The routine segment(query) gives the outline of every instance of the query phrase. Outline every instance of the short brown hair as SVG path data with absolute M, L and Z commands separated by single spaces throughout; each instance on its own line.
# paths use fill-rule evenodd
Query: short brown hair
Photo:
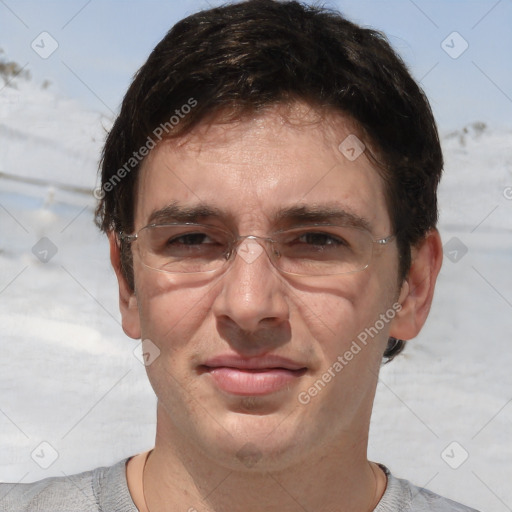
M 378 155 L 377 166 L 386 186 L 386 200 L 399 251 L 399 282 L 407 276 L 411 262 L 411 247 L 418 243 L 437 222 L 437 188 L 444 164 L 437 130 L 428 100 L 382 33 L 359 26 L 347 20 L 338 12 L 293 1 L 248 0 L 199 12 L 178 22 L 154 49 L 135 77 L 124 98 L 120 112 L 105 143 L 101 164 L 102 197 L 96 210 L 96 222 L 103 231 L 132 233 L 134 226 L 134 205 L 140 156 L 133 158 L 138 149 L 145 146 L 158 127 L 166 127 L 165 139 L 185 135 L 208 116 L 226 110 L 235 120 L 275 104 L 303 101 L 315 108 L 338 111 L 354 120 L 365 137 L 365 143 Z M 122 267 L 130 285 L 134 286 L 130 247 L 121 243 Z M 405 342 L 391 338 L 384 355 L 389 361 L 403 349 Z M 176 124 L 169 121 L 192 98 L 195 104 Z

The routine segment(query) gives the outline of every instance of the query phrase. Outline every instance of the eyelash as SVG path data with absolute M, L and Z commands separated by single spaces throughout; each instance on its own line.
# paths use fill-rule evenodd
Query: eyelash
M 292 243 L 296 242 L 300 243 L 300 239 L 307 237 L 325 237 L 327 242 L 323 244 L 313 243 L 315 242 L 309 243 L 305 242 L 306 245 L 319 245 L 323 246 L 334 245 L 343 245 L 347 243 L 345 241 L 329 233 L 318 231 L 310 231 L 301 233 L 298 237 L 286 243 Z M 211 237 L 208 234 L 200 232 L 191 232 L 193 233 L 188 233 L 177 236 L 167 241 L 168 245 L 179 243 L 190 246 L 197 245 L 205 245 L 202 243 L 195 244 L 193 243 L 187 243 L 185 239 L 193 237 L 204 237 L 211 240 L 215 243 Z

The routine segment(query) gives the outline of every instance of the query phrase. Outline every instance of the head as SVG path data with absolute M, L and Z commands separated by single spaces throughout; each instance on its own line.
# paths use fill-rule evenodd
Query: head
M 335 363 L 337 354 L 344 353 L 361 332 L 398 304 L 361 361 L 342 370 L 357 389 L 365 388 L 357 372 L 359 364 L 376 370 L 382 358 L 393 359 L 420 329 L 428 313 L 441 258 L 437 230 L 437 190 L 443 162 L 436 126 L 426 97 L 382 33 L 357 26 L 334 12 L 293 2 L 250 0 L 194 14 L 176 24 L 156 47 L 137 74 L 124 99 L 120 113 L 106 141 L 102 162 L 102 196 L 97 211 L 97 224 L 110 235 L 112 262 L 119 278 L 124 329 L 131 336 L 152 340 L 162 355 L 147 370 L 160 402 L 179 409 L 186 399 L 169 396 L 161 380 L 176 362 L 174 378 L 192 397 L 215 401 L 211 391 L 192 382 L 185 371 L 225 347 L 248 356 L 271 350 L 295 355 L 311 369 L 309 387 Z M 153 213 L 171 205 L 187 210 L 191 220 L 215 225 L 234 234 L 265 237 L 281 228 L 295 226 L 279 214 L 286 210 L 309 212 L 334 207 L 363 218 L 374 240 L 394 234 L 391 244 L 373 249 L 373 259 L 367 269 L 350 275 L 295 279 L 282 274 L 263 257 L 249 265 L 236 255 L 228 270 L 205 280 L 158 272 L 143 265 L 133 243 L 118 235 L 135 233 L 148 224 Z M 235 402 L 230 396 L 228 410 L 254 407 L 256 412 L 276 410 L 276 400 Z M 343 150 L 347 137 L 365 152 L 353 160 Z M 352 404 L 354 415 L 361 403 L 371 402 L 371 386 Z M 375 384 L 375 375 L 367 380 Z

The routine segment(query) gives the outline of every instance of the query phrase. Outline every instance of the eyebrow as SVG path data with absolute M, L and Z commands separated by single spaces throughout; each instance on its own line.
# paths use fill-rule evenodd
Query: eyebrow
M 282 209 L 277 212 L 276 218 L 287 224 L 316 223 L 335 223 L 367 230 L 371 232 L 371 225 L 368 220 L 353 212 L 336 206 L 324 205 L 308 205 L 306 206 L 296 206 Z
M 148 224 L 158 223 L 179 222 L 189 222 L 198 223 L 199 221 L 213 218 L 216 219 L 221 218 L 225 216 L 220 209 L 201 204 L 196 206 L 187 206 L 181 205 L 177 202 L 174 202 L 158 210 L 153 211 L 149 217 Z
M 292 226 L 304 224 L 325 223 L 335 223 L 367 230 L 371 232 L 371 226 L 368 220 L 353 212 L 335 205 L 302 205 L 278 209 L 273 216 L 274 223 L 287 226 Z M 148 224 L 181 222 L 188 223 L 199 223 L 210 220 L 221 220 L 230 217 L 226 212 L 218 208 L 203 204 L 189 206 L 181 205 L 176 201 L 151 213 L 148 220 Z

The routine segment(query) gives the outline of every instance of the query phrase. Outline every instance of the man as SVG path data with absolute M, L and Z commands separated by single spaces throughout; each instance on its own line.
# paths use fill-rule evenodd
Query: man
M 354 25 L 336 13 L 291 2 L 251 0 L 195 14 L 177 24 L 157 46 L 132 83 L 104 149 L 98 223 L 109 236 L 112 262 L 118 279 L 123 328 L 127 336 L 143 340 L 148 376 L 158 398 L 156 448 L 120 463 L 66 479 L 54 478 L 15 487 L 0 503 L 1 510 L 97 511 L 340 511 L 363 512 L 473 510 L 394 477 L 386 467 L 367 460 L 368 429 L 381 359 L 393 359 L 426 321 L 442 259 L 442 245 L 436 228 L 437 214 L 436 191 L 443 163 L 436 127 L 426 98 L 381 34 Z

